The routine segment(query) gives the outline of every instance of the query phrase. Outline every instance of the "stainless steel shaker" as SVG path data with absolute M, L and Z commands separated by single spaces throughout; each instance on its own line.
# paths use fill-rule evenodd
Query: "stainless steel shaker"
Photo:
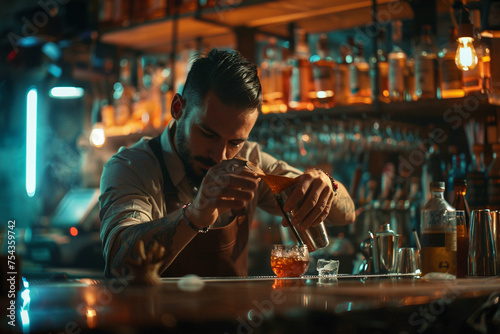
M 493 276 L 497 275 L 497 256 L 492 227 L 492 216 L 490 210 L 473 210 L 471 216 L 471 220 L 469 240 L 468 265 L 468 276 Z
M 314 251 L 325 247 L 329 245 L 329 240 L 324 222 L 321 222 L 319 225 L 311 227 L 306 230 L 297 230 L 299 237 L 304 244 L 307 245 L 309 252 L 313 252 Z M 280 193 L 275 195 L 278 204 L 282 209 L 282 211 L 289 224 L 293 216 L 291 212 L 284 212 L 283 207 L 286 201 L 287 197 L 286 190 Z

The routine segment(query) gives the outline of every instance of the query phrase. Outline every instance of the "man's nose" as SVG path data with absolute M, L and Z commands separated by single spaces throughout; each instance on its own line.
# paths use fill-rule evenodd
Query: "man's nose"
M 212 146 L 210 153 L 210 158 L 217 162 L 218 163 L 224 160 L 227 160 L 227 143 L 222 141 Z

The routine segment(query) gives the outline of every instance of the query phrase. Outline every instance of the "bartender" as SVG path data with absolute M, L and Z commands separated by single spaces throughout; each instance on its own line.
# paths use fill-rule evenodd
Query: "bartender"
M 354 205 L 345 187 L 319 169 L 307 169 L 304 173 L 260 150 L 256 143 L 247 140 L 261 110 L 262 94 L 256 66 L 236 52 L 213 49 L 208 54 L 199 56 L 193 63 L 186 80 L 182 94 L 175 94 L 171 106 L 172 120 L 160 136 L 153 138 L 143 138 L 128 149 L 122 149 L 105 164 L 101 180 L 100 213 L 105 273 L 106 277 L 122 277 L 127 274 L 130 261 L 139 257 L 137 243 L 142 240 L 146 254 L 159 244 L 165 248 L 159 273 L 163 276 L 182 276 L 188 274 L 203 276 L 247 276 L 247 264 L 250 223 L 257 207 L 274 214 L 279 214 L 272 191 L 256 174 L 245 166 L 245 161 L 250 161 L 266 173 L 299 178 L 285 205 L 284 210 L 294 210 L 292 224 L 301 231 L 326 220 L 329 224 L 342 225 L 352 223 L 355 218 Z

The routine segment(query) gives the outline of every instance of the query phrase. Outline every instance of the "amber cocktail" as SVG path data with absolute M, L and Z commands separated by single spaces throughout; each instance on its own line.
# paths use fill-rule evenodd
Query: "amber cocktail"
M 309 253 L 306 245 L 298 246 L 300 245 L 273 245 L 273 249 L 271 253 L 271 266 L 274 273 L 279 277 L 298 277 L 302 275 L 307 271 L 309 264 Z

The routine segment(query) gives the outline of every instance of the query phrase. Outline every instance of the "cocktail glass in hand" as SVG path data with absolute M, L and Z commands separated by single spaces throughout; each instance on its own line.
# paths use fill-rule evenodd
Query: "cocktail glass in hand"
M 299 277 L 307 271 L 309 264 L 309 253 L 306 245 L 290 245 L 274 244 L 271 254 L 271 266 L 274 273 L 279 277 Z

